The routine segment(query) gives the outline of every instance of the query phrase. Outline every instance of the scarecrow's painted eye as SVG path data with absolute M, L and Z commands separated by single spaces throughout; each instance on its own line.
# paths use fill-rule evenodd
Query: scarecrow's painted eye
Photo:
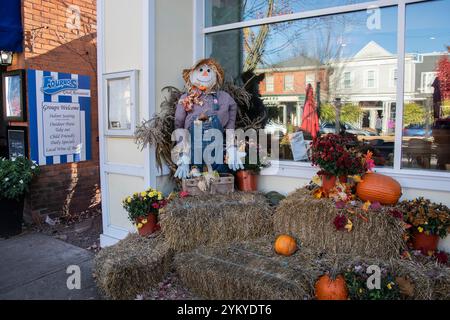
M 198 71 L 203 72 L 203 68 L 199 68 L 201 69 Z
M 209 69 L 207 69 L 207 72 L 210 73 L 212 71 Z

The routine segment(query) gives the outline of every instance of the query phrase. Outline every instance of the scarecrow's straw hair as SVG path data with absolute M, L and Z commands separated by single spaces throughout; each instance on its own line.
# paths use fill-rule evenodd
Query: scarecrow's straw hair
M 365 212 L 358 208 L 354 208 L 355 214 L 349 216 L 353 224 L 352 232 L 342 231 L 337 231 L 333 223 L 334 219 L 339 213 L 333 201 L 329 199 L 315 199 L 307 189 L 298 189 L 281 202 L 274 216 L 274 229 L 277 234 L 289 234 L 299 239 L 303 245 L 332 253 L 348 254 L 388 259 L 392 257 L 397 257 L 405 245 L 403 238 L 403 227 L 402 222 L 383 210 Z M 357 214 L 367 217 L 366 221 Z
M 159 283 L 170 270 L 172 263 L 173 256 L 162 236 L 154 238 L 147 239 L 136 234 L 132 234 L 115 245 L 101 250 L 94 259 L 94 277 L 98 287 L 105 296 L 112 299 L 135 299 L 137 295 L 142 293 Z
M 228 195 L 204 195 L 173 200 L 163 209 L 160 215 L 162 230 L 170 247 L 178 251 L 191 250 L 201 245 L 218 243 L 222 244 L 233 241 L 246 240 L 273 233 L 272 212 L 267 200 L 262 194 L 236 192 Z

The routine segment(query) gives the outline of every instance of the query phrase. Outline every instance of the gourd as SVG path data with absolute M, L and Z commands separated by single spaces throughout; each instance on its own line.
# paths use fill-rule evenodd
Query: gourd
M 296 240 L 292 237 L 287 235 L 281 235 L 276 239 L 274 247 L 276 253 L 285 256 L 290 256 L 296 252 L 297 248 L 297 244 Z
M 322 275 L 318 280 L 315 285 L 315 293 L 318 300 L 348 300 L 348 291 L 344 277 L 342 275 L 338 275 L 334 280 L 329 277 L 329 275 Z
M 402 193 L 400 184 L 394 179 L 390 177 L 381 174 L 373 173 L 368 173 L 363 176 L 363 180 L 357 184 L 357 195 L 362 201 L 378 202 L 385 205 L 393 205 L 397 203 L 400 198 Z

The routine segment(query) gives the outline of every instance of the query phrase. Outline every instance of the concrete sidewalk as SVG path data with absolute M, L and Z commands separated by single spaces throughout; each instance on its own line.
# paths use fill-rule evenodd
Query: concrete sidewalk
M 23 235 L 0 241 L 0 300 L 11 299 L 17 299 L 74 300 L 98 299 L 99 297 L 92 276 L 92 267 L 93 253 L 48 236 L 37 233 Z M 81 289 L 69 290 L 67 286 L 67 278 L 72 275 L 66 273 L 67 268 L 72 265 L 79 266 L 81 271 Z

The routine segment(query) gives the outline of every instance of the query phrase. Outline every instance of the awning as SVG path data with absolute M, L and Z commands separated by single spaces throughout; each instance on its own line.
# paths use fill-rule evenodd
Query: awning
M 21 15 L 21 0 L 0 0 L 0 50 L 19 52 L 23 52 L 23 31 Z

